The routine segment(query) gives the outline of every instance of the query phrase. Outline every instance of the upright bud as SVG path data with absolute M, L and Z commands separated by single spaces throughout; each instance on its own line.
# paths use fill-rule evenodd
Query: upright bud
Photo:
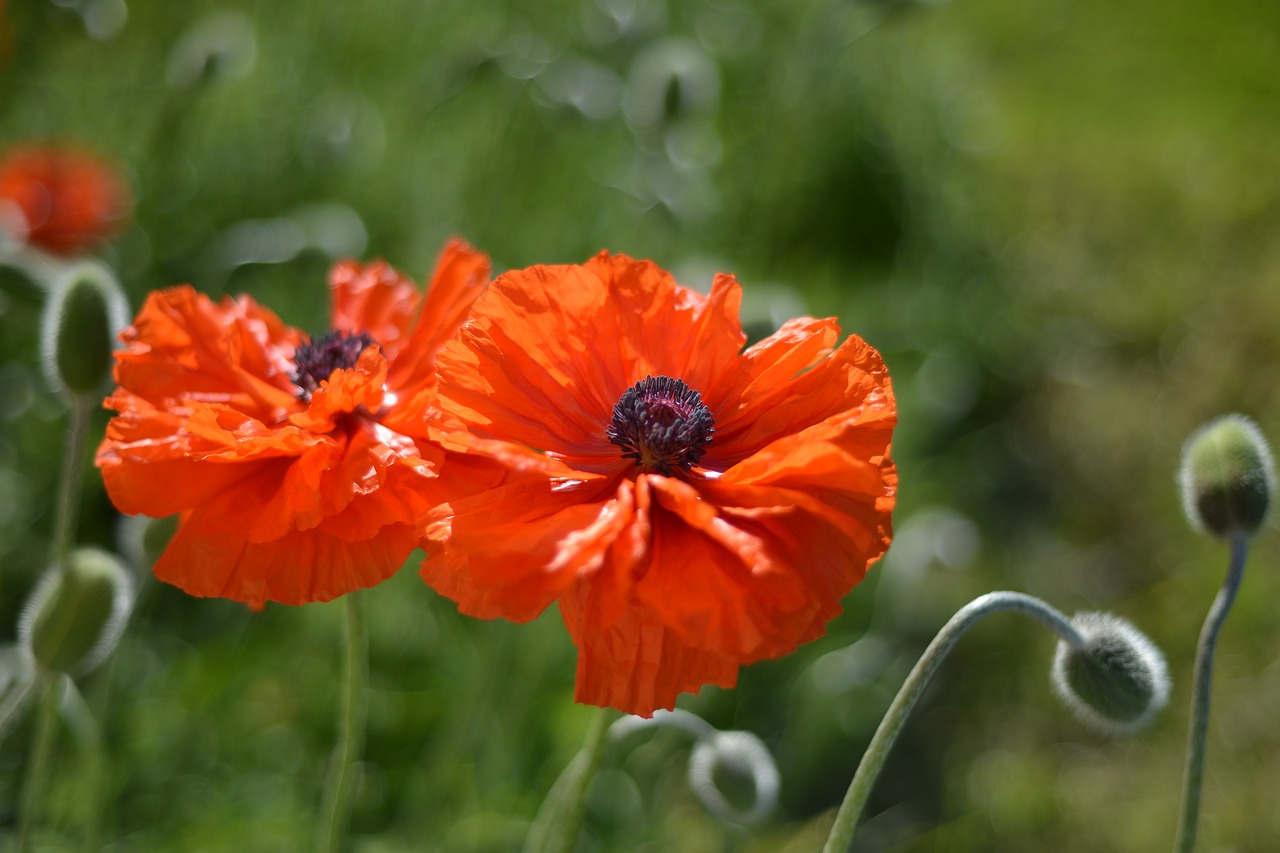
M 688 768 L 690 786 L 711 814 L 722 819 L 746 825 L 754 824 L 766 816 L 776 807 L 779 790 L 779 771 L 770 752 L 759 738 L 746 731 L 718 731 L 699 739 L 692 752 Z
M 1161 652 L 1145 635 L 1130 623 L 1116 616 L 1100 613 L 1080 613 L 1070 620 L 1085 640 L 1084 647 L 1077 649 L 1065 641 L 1059 641 L 1052 668 L 1052 680 L 1056 692 L 1079 719 L 1101 732 L 1109 734 L 1127 734 L 1144 728 L 1168 701 L 1170 684 L 1167 665 Z
M 1179 477 L 1185 514 L 1193 527 L 1221 538 L 1254 534 L 1267 517 L 1271 495 L 1275 489 L 1274 461 L 1269 446 L 1256 424 L 1243 415 L 1233 414 L 1220 417 L 1204 425 L 1191 435 L 1184 446 Z
M 42 322 L 42 341 L 47 378 L 55 389 L 72 395 L 91 396 L 100 393 L 111 371 L 113 342 L 117 333 L 127 322 L 126 302 L 112 272 L 102 264 L 90 261 L 74 265 L 51 289 Z
M 133 598 L 133 584 L 130 574 L 114 555 L 98 549 L 84 548 L 73 551 L 68 557 L 64 572 L 55 568 L 46 573 L 27 602 L 20 616 L 19 638 L 40 670 L 76 676 L 89 672 L 101 663 L 115 647 L 123 630 Z

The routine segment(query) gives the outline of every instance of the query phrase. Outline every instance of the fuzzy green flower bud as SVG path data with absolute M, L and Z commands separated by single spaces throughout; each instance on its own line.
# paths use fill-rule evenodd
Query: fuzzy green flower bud
M 69 553 L 64 570 L 51 569 L 38 584 L 21 613 L 18 638 L 41 670 L 75 676 L 87 673 L 100 664 L 114 648 L 123 630 L 133 599 L 133 582 L 130 574 L 115 556 L 99 549 L 83 548 Z
M 1193 433 L 1184 446 L 1179 477 L 1185 514 L 1193 527 L 1221 538 L 1254 534 L 1266 519 L 1275 485 L 1274 463 L 1270 449 L 1258 426 L 1247 417 L 1233 413 L 1211 421 Z
M 1065 641 L 1059 641 L 1052 667 L 1052 681 L 1057 694 L 1079 719 L 1101 732 L 1109 734 L 1127 734 L 1144 728 L 1166 704 L 1170 689 L 1168 667 L 1160 650 L 1140 631 L 1126 620 L 1105 613 L 1079 613 L 1070 620 L 1086 642 L 1080 650 Z
M 47 376 L 54 389 L 73 395 L 93 396 L 100 393 L 110 374 L 112 365 L 112 347 L 117 333 L 127 322 L 126 302 L 112 272 L 102 264 L 90 261 L 78 264 L 52 285 L 42 322 L 42 343 Z

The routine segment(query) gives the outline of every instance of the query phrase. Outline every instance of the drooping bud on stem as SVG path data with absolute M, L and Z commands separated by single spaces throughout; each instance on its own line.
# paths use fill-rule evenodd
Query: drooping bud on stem
M 54 568 L 46 573 L 28 600 L 20 616 L 19 639 L 41 671 L 77 676 L 89 672 L 101 663 L 115 647 L 123 630 L 133 599 L 133 585 L 131 575 L 114 555 L 94 548 L 81 548 L 69 553 L 61 572 Z
M 689 761 L 688 774 L 690 786 L 709 812 L 722 819 L 749 826 L 766 817 L 777 805 L 780 781 L 777 765 L 764 743 L 751 732 L 735 730 L 718 732 L 699 740 L 695 745 Z
M 1275 485 L 1274 463 L 1270 449 L 1258 426 L 1247 417 L 1233 413 L 1210 421 L 1191 435 L 1184 446 L 1179 476 L 1184 510 L 1193 527 L 1225 539 L 1238 535 L 1252 536 L 1266 519 Z
M 84 262 L 73 267 L 53 285 L 42 320 L 42 344 L 47 377 L 53 387 L 72 396 L 93 396 L 99 394 L 111 372 L 113 340 L 127 321 L 126 302 L 112 272 L 99 262 Z
M 1070 620 L 1086 642 L 1079 649 L 1064 641 L 1059 642 L 1052 667 L 1054 690 L 1079 719 L 1101 732 L 1109 734 L 1124 734 L 1137 731 L 1146 726 L 1167 703 L 1170 687 L 1167 664 L 1160 650 L 1140 631 L 1129 622 L 1113 615 L 1100 613 L 1079 613 Z

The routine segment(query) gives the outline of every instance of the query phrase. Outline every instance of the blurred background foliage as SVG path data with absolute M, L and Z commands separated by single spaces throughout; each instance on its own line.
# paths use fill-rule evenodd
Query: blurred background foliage
M 774 750 L 783 776 L 780 809 L 753 833 L 717 823 L 687 794 L 688 742 L 676 732 L 632 737 L 612 749 L 593 798 L 582 850 L 816 850 L 870 734 L 917 654 L 956 607 L 993 587 L 1029 591 L 1068 611 L 1105 608 L 1134 620 L 1167 652 L 1175 683 L 1170 707 L 1146 734 L 1114 742 L 1085 731 L 1049 694 L 1050 636 L 1012 615 L 984 624 L 963 642 L 901 740 L 874 796 L 858 851 L 1148 851 L 1172 845 L 1195 635 L 1225 569 L 1226 550 L 1186 529 L 1172 482 L 1182 439 L 1220 411 L 1245 411 L 1277 439 L 1280 294 L 1280 6 L 1253 2 L 973 0 L 963 2 L 670 0 L 316 3 L 21 0 L 3 9 L 7 46 L 0 68 L 0 144 L 74 140 L 117 162 L 137 195 L 132 226 L 101 253 L 119 272 L 135 308 L 150 289 L 188 280 L 208 293 L 249 292 L 304 329 L 325 326 L 324 272 L 335 256 L 382 257 L 422 279 L 448 236 L 458 233 L 492 254 L 499 268 L 582 260 L 603 248 L 654 259 L 698 287 L 717 269 L 739 274 L 755 336 L 797 313 L 837 316 L 886 355 L 902 410 L 895 451 L 903 476 L 895 545 L 823 638 L 786 658 L 744 669 L 737 691 L 709 689 L 680 703 L 718 726 L 750 729 Z M 249 610 L 148 583 L 114 663 L 87 680 L 109 744 L 99 840 L 111 850 L 285 850 L 308 846 L 337 709 L 341 605 Z M 372 687 L 367 756 L 352 830 L 357 851 L 515 850 L 544 793 L 577 748 L 589 711 L 571 703 L 574 651 L 554 612 L 526 627 L 462 619 L 407 569 L 370 592 Z M 1276 535 L 1263 535 L 1219 651 L 1201 850 L 1268 851 L 1280 848 L 1280 630 Z M 36 326 L 43 294 L 26 275 L 0 270 L 0 642 L 9 642 L 20 605 L 45 562 L 64 411 L 40 379 Z M 45 846 L 70 850 L 93 813 L 80 752 L 63 732 Z M 0 839 L 12 829 L 30 721 L 0 744 Z M 91 476 L 79 540 L 116 548 L 129 535 Z

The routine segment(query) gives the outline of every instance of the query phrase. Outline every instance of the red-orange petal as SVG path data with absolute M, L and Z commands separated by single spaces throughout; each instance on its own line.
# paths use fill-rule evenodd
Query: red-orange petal
M 403 348 L 398 352 L 390 378 L 391 385 L 398 389 L 420 383 L 432 370 L 436 353 L 443 344 L 462 325 L 475 301 L 488 285 L 492 267 L 487 256 L 469 246 L 465 241 L 455 238 L 446 245 L 439 258 L 423 302 L 421 311 Z
M 269 601 L 293 605 L 330 600 L 356 590 L 376 585 L 394 574 L 413 550 L 420 534 L 413 524 L 387 524 L 369 539 L 357 540 L 319 530 L 292 533 L 267 542 L 251 542 L 225 533 L 223 525 L 215 522 L 218 506 L 207 506 L 183 519 L 173 539 L 153 569 L 158 578 L 197 596 L 226 598 L 259 605 Z
M 164 408 L 186 399 L 223 403 L 270 422 L 299 407 L 291 375 L 291 357 L 299 339 L 298 333 L 250 298 L 225 299 L 220 305 L 186 285 L 150 293 L 132 326 L 120 334 L 126 348 L 117 353 L 114 375 L 118 385 Z
M 332 298 L 331 329 L 345 332 L 366 332 L 375 339 L 389 359 L 395 356 L 407 336 L 410 324 L 420 300 L 420 294 L 414 282 L 383 261 L 361 264 L 347 259 L 337 263 L 330 269 L 329 284 Z
M 481 618 L 503 617 L 520 623 L 535 618 L 582 572 L 598 568 L 604 551 L 618 531 L 628 523 L 632 510 L 629 482 L 615 494 L 607 481 L 557 482 L 539 477 L 522 477 L 441 509 L 449 515 L 428 527 L 426 544 L 429 556 L 420 569 L 423 579 L 440 593 L 456 601 L 461 612 Z
M 626 712 L 648 717 L 659 709 L 672 709 L 680 693 L 696 693 L 706 684 L 729 688 L 736 685 L 739 664 L 729 657 L 710 650 L 692 648 L 650 613 L 636 608 L 627 609 L 619 618 L 608 620 L 600 618 L 608 609 L 594 599 L 598 596 L 613 598 L 618 593 L 597 582 L 581 582 L 570 588 L 558 601 L 569 633 L 579 651 L 576 674 L 575 700 L 583 703 L 620 709 Z

